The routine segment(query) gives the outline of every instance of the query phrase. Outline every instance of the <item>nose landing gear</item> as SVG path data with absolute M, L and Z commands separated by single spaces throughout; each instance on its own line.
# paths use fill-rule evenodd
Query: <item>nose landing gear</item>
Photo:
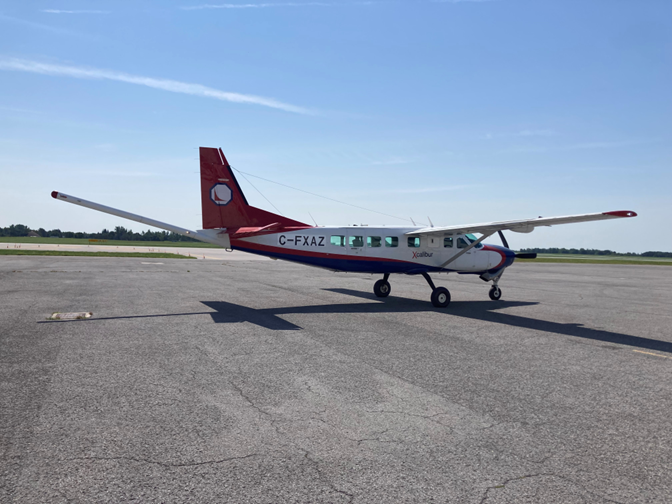
M 499 288 L 498 283 L 503 273 L 503 268 L 498 272 L 493 274 L 493 273 L 486 272 L 479 277 L 486 282 L 492 281 L 493 284 L 489 292 L 489 296 L 491 300 L 496 301 L 500 300 L 502 295 L 502 290 Z
M 499 287 L 498 285 L 493 285 L 490 290 L 489 292 L 489 296 L 491 300 L 496 301 L 500 300 L 500 299 L 502 295 L 502 291 Z

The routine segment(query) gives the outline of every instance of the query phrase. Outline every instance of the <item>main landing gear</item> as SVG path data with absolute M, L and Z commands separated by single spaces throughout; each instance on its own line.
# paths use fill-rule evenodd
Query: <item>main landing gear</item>
M 451 300 L 450 292 L 444 287 L 436 287 L 433 282 L 428 273 L 424 272 L 422 275 L 428 283 L 431 288 L 432 288 L 431 301 L 434 307 L 443 308 L 448 306 Z
M 431 301 L 434 307 L 443 308 L 449 305 L 451 299 L 450 292 L 444 287 L 436 287 L 427 273 L 422 273 L 422 275 L 428 283 L 432 289 Z M 389 281 L 388 283 L 389 274 L 384 274 L 383 279 L 377 281 L 374 285 L 374 294 L 378 297 L 385 298 L 391 293 L 391 288 Z
M 374 285 L 374 294 L 378 297 L 384 298 L 388 296 L 391 291 L 391 287 L 388 281 L 389 273 L 385 273 L 383 279 L 377 281 Z

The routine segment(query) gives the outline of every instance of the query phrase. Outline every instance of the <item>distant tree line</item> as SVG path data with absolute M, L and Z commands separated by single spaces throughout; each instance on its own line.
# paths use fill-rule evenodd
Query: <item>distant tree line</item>
M 138 233 L 117 225 L 112 232 L 104 228 L 100 233 L 88 233 L 67 231 L 63 232 L 59 229 L 46 230 L 42 228 L 33 230 L 21 223 L 0 229 L 0 237 L 25 237 L 33 233 L 43 237 L 76 238 L 112 240 L 141 241 L 147 241 L 194 242 L 198 240 L 167 231 L 147 231 Z M 595 255 L 606 256 L 630 256 L 653 257 L 672 258 L 672 252 L 648 251 L 640 254 L 636 253 L 618 253 L 610 250 L 563 248 L 524 248 L 519 251 L 524 253 L 567 254 Z
M 672 257 L 672 252 L 648 251 L 640 254 L 628 252 L 629 253 L 619 253 L 609 250 L 587 249 L 582 248 L 578 249 L 573 248 L 569 249 L 563 248 L 524 248 L 519 251 L 525 253 L 532 252 L 546 254 L 578 254 L 582 255 L 619 256 L 657 257 L 670 258 Z
M 148 230 L 144 232 L 138 233 L 120 226 L 116 226 L 113 231 L 105 229 L 98 233 L 90 233 L 65 231 L 64 232 L 59 229 L 53 229 L 48 231 L 43 228 L 32 230 L 26 226 L 21 224 L 18 224 L 3 228 L 0 228 L 0 236 L 5 237 L 24 237 L 37 234 L 41 237 L 76 238 L 111 240 L 142 241 L 149 241 L 192 242 L 198 241 L 172 232 L 162 231 L 152 231 Z

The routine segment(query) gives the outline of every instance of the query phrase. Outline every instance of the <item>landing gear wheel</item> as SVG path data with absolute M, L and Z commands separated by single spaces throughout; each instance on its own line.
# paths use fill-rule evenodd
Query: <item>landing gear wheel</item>
M 451 298 L 449 291 L 444 287 L 438 287 L 432 291 L 431 300 L 432 304 L 436 307 L 441 308 L 447 307 L 450 302 Z
M 381 279 L 376 282 L 373 289 L 376 296 L 383 298 L 389 295 L 391 291 L 391 287 L 389 282 L 385 280 Z
M 493 286 L 490 290 L 489 292 L 489 296 L 491 300 L 497 301 L 501 299 L 502 294 L 502 290 L 497 286 Z

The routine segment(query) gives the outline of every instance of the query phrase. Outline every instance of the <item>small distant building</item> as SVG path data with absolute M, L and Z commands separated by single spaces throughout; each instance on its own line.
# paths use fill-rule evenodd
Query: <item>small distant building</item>
M 36 231 L 32 231 L 32 229 L 28 234 L 27 236 L 30 237 L 40 237 L 40 236 Z

